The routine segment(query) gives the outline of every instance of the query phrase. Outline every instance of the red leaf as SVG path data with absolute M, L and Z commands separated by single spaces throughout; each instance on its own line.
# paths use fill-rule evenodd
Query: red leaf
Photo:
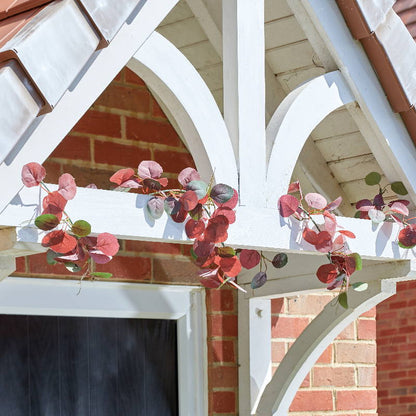
M 90 250 L 89 253 L 92 259 L 98 264 L 105 264 L 112 260 L 112 256 L 109 256 L 105 254 L 100 250 Z
M 186 233 L 189 238 L 195 238 L 199 236 L 204 232 L 205 228 L 205 224 L 203 220 L 202 219 L 197 221 L 193 220 L 194 219 L 189 219 L 185 225 L 185 229 Z
M 154 161 L 143 161 L 139 164 L 138 169 L 138 175 L 143 179 L 147 178 L 156 179 L 160 178 L 161 174 L 163 173 L 163 169 L 160 164 Z
M 356 237 L 354 233 L 350 231 L 346 230 L 339 230 L 339 233 L 344 235 L 345 236 L 349 238 L 355 239 Z
M 175 208 L 170 215 L 173 221 L 177 223 L 183 223 L 185 220 L 188 214 L 187 212 L 179 202 L 178 200 L 179 209 L 176 209 L 176 206 Z
M 74 179 L 71 174 L 66 173 L 62 175 L 61 175 L 58 182 L 59 186 L 58 191 L 66 200 L 70 200 L 74 198 L 76 193 L 76 184 Z
M 334 210 L 339 207 L 342 202 L 342 197 L 339 197 L 337 198 L 326 206 L 326 209 L 330 211 Z
M 219 278 L 218 268 L 217 268 L 213 270 L 210 269 L 206 270 L 202 270 L 199 272 L 200 280 L 201 284 L 208 288 L 218 288 L 221 284 L 221 282 Z
M 234 257 L 220 257 L 219 264 L 221 268 L 227 276 L 232 277 L 233 277 L 237 276 L 240 272 L 242 267 L 240 261 L 237 256 L 232 256 Z
M 214 201 L 215 204 L 219 207 L 234 209 L 237 206 L 239 197 L 238 194 L 238 193 L 234 188 L 234 192 L 232 197 L 231 198 L 231 199 L 226 202 L 221 204 Z M 205 203 L 203 202 L 201 201 L 201 203 Z
M 119 250 L 119 244 L 117 238 L 113 235 L 109 233 L 102 233 L 98 235 L 97 239 L 97 243 L 95 247 L 96 250 L 100 250 L 103 253 L 108 256 L 114 256 Z
M 331 235 L 326 231 L 322 231 L 318 233 L 315 245 L 315 247 L 318 251 L 326 253 L 331 251 L 333 247 Z
M 332 236 L 335 234 L 336 230 L 337 222 L 336 224 L 336 219 L 335 215 L 325 210 L 324 213 L 325 227 L 325 231 L 329 232 L 331 235 Z
M 192 190 L 188 190 L 181 196 L 179 200 L 183 207 L 186 211 L 190 211 L 194 209 L 197 206 L 198 202 L 198 198 L 197 194 L 193 191 Z
M 416 224 L 411 224 L 406 227 L 402 229 L 399 233 L 398 239 L 401 244 L 406 247 L 412 247 L 416 245 Z
M 307 227 L 304 230 L 302 235 L 304 240 L 310 244 L 315 245 L 317 241 L 318 233 L 317 233 L 313 230 Z
M 409 215 L 409 210 L 407 207 L 407 206 L 400 202 L 395 202 L 391 205 L 390 209 L 391 211 L 407 216 Z
M 297 182 L 290 183 L 287 193 L 289 194 L 291 193 L 295 193 L 299 191 L 300 191 L 300 185 L 299 181 L 295 181 Z
M 215 246 L 215 244 L 208 242 L 204 240 L 195 240 L 193 246 L 193 250 L 196 255 L 197 256 L 203 258 L 207 258 L 211 255 L 214 250 Z
M 224 215 L 219 215 L 209 220 L 206 229 L 204 233 L 204 240 L 208 242 L 215 243 L 220 243 L 226 241 L 228 237 L 228 233 L 227 232 L 229 224 L 228 220 Z
M 247 269 L 251 269 L 256 266 L 260 263 L 261 257 L 257 250 L 253 250 L 243 249 L 240 253 L 240 261 L 242 266 Z
M 367 211 L 371 208 L 373 207 L 373 202 L 367 199 L 362 199 L 356 203 L 356 209 L 362 211 Z M 369 208 L 364 208 L 367 207 Z M 363 208 L 365 209 L 360 209 Z
M 166 187 L 168 183 L 168 179 L 166 178 L 158 178 L 160 179 L 155 179 L 164 187 Z
M 348 256 L 346 257 L 345 258 L 345 269 L 344 269 L 347 276 L 350 276 L 355 272 L 356 268 L 356 262 L 354 257 L 350 257 Z
M 184 187 L 190 182 L 195 180 L 199 180 L 201 179 L 200 175 L 194 168 L 188 167 L 187 167 L 180 172 L 178 176 L 178 180 L 180 184 Z
M 321 194 L 315 193 L 309 193 L 305 195 L 305 200 L 310 207 L 316 209 L 320 210 L 324 209 L 327 205 L 327 201 L 326 200 Z
M 28 187 L 38 186 L 42 182 L 46 175 L 46 171 L 43 166 L 35 162 L 31 162 L 23 166 L 21 174 L 22 181 L 25 186 Z
M 59 262 L 72 262 L 81 263 L 87 260 L 87 256 L 81 244 L 80 245 L 78 240 L 78 243 L 76 247 L 70 252 L 63 256 L 56 257 L 55 260 Z
M 345 245 L 345 237 L 342 235 L 340 235 L 336 237 L 334 241 L 332 250 L 335 251 L 339 251 L 343 249 Z
M 67 201 L 58 191 L 53 191 L 44 197 L 42 204 L 44 209 L 42 214 L 52 214 L 56 216 L 61 221 L 63 211 L 64 211 Z
M 230 208 L 226 207 L 219 207 L 213 212 L 212 217 L 213 218 L 219 215 L 222 215 L 226 217 L 230 224 L 234 223 L 236 219 L 236 215 L 234 210 Z
M 42 246 L 47 247 L 54 251 L 58 253 L 62 253 L 63 254 L 71 252 L 75 248 L 77 244 L 77 240 L 72 236 L 61 230 L 55 230 L 57 231 L 52 231 L 44 236 L 42 240 Z
M 284 195 L 279 198 L 278 205 L 279 210 L 282 217 L 288 217 L 292 215 L 297 211 L 299 204 L 299 200 L 295 197 L 291 195 Z
M 111 176 L 110 181 L 122 187 L 136 188 L 140 187 L 140 186 L 135 177 L 135 173 L 133 169 L 129 168 L 125 168 L 127 169 L 121 169 L 119 170 Z
M 329 263 L 331 264 L 325 264 L 320 266 L 317 271 L 316 274 L 319 280 L 324 283 L 328 284 L 334 281 L 336 278 L 338 274 L 338 269 L 335 264 Z

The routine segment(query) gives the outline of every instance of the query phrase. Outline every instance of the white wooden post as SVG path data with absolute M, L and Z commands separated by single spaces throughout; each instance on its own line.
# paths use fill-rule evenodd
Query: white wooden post
M 265 198 L 264 187 L 266 174 L 265 119 L 265 56 L 264 33 L 264 0 L 223 0 L 223 46 L 224 112 L 225 119 L 233 145 L 235 154 L 238 161 L 240 185 L 240 205 L 259 205 L 259 201 L 263 202 Z
M 239 379 L 239 411 L 241 415 L 252 415 L 255 410 L 265 387 L 271 378 L 271 302 L 267 299 L 249 299 L 241 292 L 239 292 L 238 305 L 238 332 L 239 336 L 238 341 Z

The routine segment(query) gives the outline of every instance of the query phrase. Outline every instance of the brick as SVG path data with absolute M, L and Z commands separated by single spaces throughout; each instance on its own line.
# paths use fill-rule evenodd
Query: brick
M 111 84 L 99 97 L 94 104 L 94 106 L 102 106 L 124 110 L 136 113 L 148 114 L 150 111 L 150 93 L 143 89 L 132 89 L 134 88 L 113 84 Z
M 272 338 L 297 338 L 302 332 L 308 324 L 309 320 L 308 318 L 288 317 L 272 317 Z
M 121 138 L 121 121 L 119 115 L 112 114 L 104 112 L 89 110 L 79 121 L 72 130 L 79 133 L 83 133 L 95 135 L 99 135 L 117 138 Z
M 94 140 L 94 148 L 95 162 L 100 163 L 125 167 L 132 167 L 133 169 L 137 169 L 137 167 L 142 160 L 148 160 L 152 158 L 149 150 L 134 146 L 123 145 L 123 144 L 107 142 L 99 140 Z
M 164 151 L 154 150 L 154 159 L 158 161 L 163 167 L 165 172 L 175 173 L 176 175 L 186 167 L 191 167 L 195 168 L 195 165 L 191 155 L 187 153 L 174 152 L 170 151 Z
M 213 406 L 212 407 L 214 412 L 219 413 L 232 413 L 236 411 L 236 400 L 235 393 L 230 391 L 217 391 L 212 393 Z
M 233 315 L 222 315 L 216 314 L 218 315 L 208 315 L 208 336 L 217 337 L 236 337 L 238 334 L 238 321 L 237 316 Z
M 272 362 L 275 363 L 280 363 L 285 355 L 286 351 L 285 342 L 273 341 L 272 342 Z
M 301 296 L 293 297 L 288 299 L 288 314 L 305 315 L 316 315 L 320 313 L 325 306 L 327 304 L 333 299 L 333 295 L 310 295 L 306 296 Z
M 162 109 L 154 98 L 152 98 L 151 103 L 151 113 L 153 117 L 154 117 L 166 119 L 168 118 L 166 116 Z
M 123 71 L 124 73 L 125 78 L 125 82 L 131 84 L 135 85 L 146 86 L 145 82 L 132 71 L 129 68 L 125 67 Z
M 290 407 L 290 411 L 295 412 L 327 411 L 333 410 L 332 395 L 331 391 L 302 391 L 298 391 L 292 404 Z
M 172 260 L 154 259 L 153 262 L 154 268 L 153 274 L 153 278 L 155 282 L 171 283 L 185 283 L 190 284 L 199 285 L 199 278 L 198 274 L 199 268 L 190 261 L 188 260 L 178 261 L 180 260 Z
M 126 130 L 127 138 L 130 140 L 140 141 L 150 143 L 156 143 L 164 145 L 179 147 L 183 147 L 182 143 L 177 133 L 169 122 L 154 120 L 146 120 L 129 117 L 126 117 Z M 155 160 L 161 160 L 161 157 Z
M 209 368 L 210 383 L 212 388 L 238 388 L 238 368 L 234 366 L 217 366 Z
M 375 340 L 377 335 L 376 334 L 376 321 L 374 320 L 369 320 L 359 319 L 358 322 L 357 331 L 358 339 L 361 340 Z
M 208 357 L 209 361 L 213 363 L 218 362 L 235 362 L 235 345 L 234 341 L 230 340 L 212 340 L 208 342 Z
M 64 265 L 60 263 L 53 265 L 48 264 L 46 258 L 46 253 L 41 253 L 37 254 L 28 256 L 28 273 L 35 275 L 66 276 L 75 278 L 82 275 L 82 273 L 72 273 L 68 271 Z
M 49 159 L 42 163 L 42 166 L 46 169 L 46 174 L 45 181 L 48 183 L 53 183 L 57 184 L 60 176 L 63 172 L 61 170 L 61 164 L 54 161 L 50 159 Z
M 221 288 L 221 290 L 213 289 L 206 289 L 206 297 L 207 311 L 212 312 L 220 312 L 222 311 L 227 312 L 231 312 L 235 310 L 235 306 L 236 302 L 235 292 L 233 289 L 229 289 Z
M 355 339 L 355 323 L 353 322 L 349 325 L 338 335 L 336 339 L 345 340 L 351 340 Z
M 368 311 L 362 314 L 361 317 L 367 317 L 372 318 L 376 317 L 377 308 L 375 307 L 372 308 Z
M 283 313 L 284 311 L 284 298 L 278 298 L 276 299 L 271 299 L 271 313 L 274 314 Z
M 372 387 L 376 386 L 377 379 L 376 368 L 374 367 L 358 367 L 357 370 L 357 376 L 358 386 L 361 387 Z
M 315 367 L 313 370 L 313 387 L 324 387 L 328 386 L 341 387 L 347 387 L 355 385 L 355 369 L 352 367 L 342 367 L 338 368 L 334 367 Z
M 110 182 L 109 179 L 115 171 L 114 169 L 109 170 L 101 169 L 95 169 L 93 170 L 87 167 L 79 166 L 72 164 L 66 164 L 62 167 L 64 172 L 69 173 L 75 178 L 77 186 L 81 186 L 84 187 L 92 183 L 96 185 L 98 189 L 113 189 L 116 185 Z
M 337 362 L 344 363 L 376 363 L 376 347 L 374 344 L 354 343 L 346 343 L 340 342 L 336 344 L 336 358 Z
M 52 158 L 71 159 L 78 160 L 91 161 L 90 144 L 90 140 L 88 137 L 68 136 L 67 135 L 50 156 Z
M 26 267 L 26 257 L 16 257 L 16 269 L 15 274 L 21 273 L 25 273 L 27 272 Z
M 377 392 L 374 388 L 374 390 L 354 391 L 336 391 L 336 410 L 364 410 L 377 409 Z
M 149 281 L 151 278 L 151 264 L 150 259 L 141 257 L 127 257 L 117 254 L 108 264 L 96 265 L 96 270 L 100 272 L 109 272 L 113 274 L 112 279 L 126 279 L 134 281 Z
M 326 349 L 321 355 L 319 359 L 318 358 L 317 363 L 322 364 L 327 364 L 332 363 L 333 351 L 333 346 L 331 345 L 329 345 Z
M 125 251 L 131 251 L 141 253 L 148 253 L 153 254 L 158 253 L 176 255 L 182 255 L 182 247 L 180 244 L 168 243 L 164 243 L 143 241 L 139 241 L 125 240 Z

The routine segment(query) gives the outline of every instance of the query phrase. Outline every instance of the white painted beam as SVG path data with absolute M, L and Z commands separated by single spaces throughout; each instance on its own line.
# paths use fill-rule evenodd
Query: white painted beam
M 67 211 L 73 220 L 84 219 L 91 223 L 93 233 L 109 232 L 121 239 L 190 243 L 185 234 L 183 224 L 174 223 L 165 213 L 157 222 L 149 217 L 144 208 L 149 197 L 145 195 L 83 188 L 78 188 L 77 197 L 68 203 Z M 266 251 L 283 250 L 287 252 L 297 253 L 304 251 L 319 256 L 324 255 L 314 251 L 312 246 L 301 240 L 302 224 L 295 220 L 281 218 L 277 209 L 271 209 L 239 206 L 236 213 L 237 221 L 230 226 L 227 243 L 233 246 L 243 248 L 253 248 Z M 338 225 L 356 234 L 357 239 L 348 239 L 351 251 L 360 253 L 364 258 L 375 259 L 411 259 L 415 258 L 413 250 L 405 250 L 398 247 L 397 236 L 400 229 L 398 225 L 393 223 L 374 224 L 370 221 L 353 218 L 338 217 Z M 44 195 L 36 188 L 24 188 L 0 215 L 0 226 L 18 227 L 17 241 L 38 243 L 43 235 L 33 227 L 33 219 L 39 214 L 39 204 Z M 323 223 L 323 218 L 317 217 L 317 223 Z M 50 185 L 50 189 L 56 189 L 55 185 Z M 28 225 L 31 219 L 32 225 Z
M 124 24 L 109 46 L 98 53 L 88 68 L 74 84 L 74 88 L 65 93 L 52 112 L 39 118 L 22 141 L 21 147 L 8 156 L 7 161 L 0 166 L 0 213 L 22 186 L 20 177 L 22 165 L 33 161 L 41 163 L 45 160 L 106 87 L 149 36 L 179 0 L 166 0 L 162 2 L 158 0 L 147 0 L 129 24 Z
M 396 285 L 394 281 L 377 281 L 371 283 L 366 291 L 360 292 L 355 292 L 350 288 L 348 296 L 349 308 L 345 309 L 334 301 L 330 302 L 323 310 L 308 326 L 297 339 L 283 359 L 269 384 L 266 388 L 255 413 L 256 416 L 284 416 L 288 414 L 290 405 L 300 385 L 319 357 L 325 350 L 342 331 L 346 327 L 363 313 L 367 311 L 395 293 Z
M 267 127 L 266 135 L 267 139 L 267 152 L 269 159 L 267 175 L 268 207 L 275 207 L 279 197 L 287 192 L 288 186 L 297 160 L 309 136 L 317 125 L 329 114 L 336 109 L 355 100 L 350 90 L 339 71 L 335 71 L 313 79 L 297 88 L 288 95 L 275 112 Z
M 238 189 L 238 178 L 237 167 L 228 131 L 219 109 L 209 89 L 195 68 L 175 46 L 161 35 L 154 32 L 147 40 L 130 61 L 128 67 L 140 76 L 162 101 L 174 118 L 193 157 L 199 172 L 208 180 L 213 173 L 217 183 L 222 182 Z
M 250 206 L 262 206 L 265 199 L 266 156 L 265 141 L 265 74 L 264 17 L 264 0 L 228 0 L 223 2 L 223 44 L 224 86 L 224 114 L 238 162 L 240 181 L 240 204 Z

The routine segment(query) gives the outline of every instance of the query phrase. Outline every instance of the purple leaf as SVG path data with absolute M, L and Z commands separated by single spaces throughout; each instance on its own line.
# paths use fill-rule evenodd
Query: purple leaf
M 163 169 L 160 164 L 154 161 L 143 161 L 139 164 L 138 169 L 138 175 L 143 179 L 149 178 L 153 179 L 157 179 L 160 178 L 161 174 L 163 173 Z
M 180 184 L 184 187 L 186 187 L 189 182 L 193 181 L 197 181 L 201 179 L 199 174 L 194 168 L 188 167 L 187 167 L 180 172 L 178 176 L 178 180 Z
M 316 209 L 320 210 L 323 209 L 327 206 L 327 202 L 325 198 L 321 195 L 317 193 L 309 193 L 305 195 L 305 200 L 310 207 Z
M 256 274 L 252 280 L 251 285 L 252 289 L 256 289 L 262 286 L 266 283 L 267 279 L 267 274 L 264 272 L 260 272 Z
M 146 205 L 147 211 L 151 217 L 155 219 L 159 219 L 163 214 L 164 210 L 164 201 L 162 198 L 158 197 L 154 197 L 150 198 Z

